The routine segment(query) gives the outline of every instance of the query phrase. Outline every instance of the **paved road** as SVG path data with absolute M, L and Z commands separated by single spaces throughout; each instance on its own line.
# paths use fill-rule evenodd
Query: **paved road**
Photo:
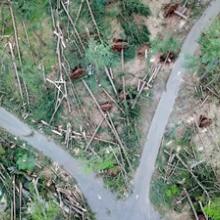
M 165 93 L 163 93 L 153 119 L 151 125 L 146 141 L 141 159 L 141 161 L 134 179 L 134 192 L 132 196 L 125 201 L 119 201 L 109 192 L 103 187 L 102 181 L 96 178 L 94 174 L 89 174 L 84 172 L 83 165 L 78 161 L 74 159 L 65 151 L 61 147 L 45 136 L 36 131 L 35 130 L 33 135 L 29 136 L 31 129 L 23 122 L 11 114 L 0 107 L 0 126 L 9 132 L 19 137 L 38 150 L 55 161 L 67 171 L 76 179 L 81 190 L 84 194 L 91 208 L 96 214 L 97 220 L 158 220 L 160 218 L 157 212 L 153 210 L 149 200 L 150 181 L 154 170 L 155 163 L 160 146 L 161 140 L 163 135 L 179 91 L 183 75 L 186 71 L 184 68 L 184 56 L 187 54 L 193 54 L 198 46 L 197 41 L 205 27 L 209 26 L 213 19 L 217 16 L 220 11 L 220 0 L 214 0 L 199 20 L 194 26 L 186 38 L 179 57 L 175 64 L 167 84 Z

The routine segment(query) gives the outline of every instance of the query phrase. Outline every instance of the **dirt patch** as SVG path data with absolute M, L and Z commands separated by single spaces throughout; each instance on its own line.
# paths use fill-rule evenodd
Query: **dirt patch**
M 189 211 L 183 211 L 182 213 L 178 213 L 173 211 L 168 213 L 167 213 L 165 217 L 166 220 L 188 220 L 193 219 L 191 215 L 190 216 Z

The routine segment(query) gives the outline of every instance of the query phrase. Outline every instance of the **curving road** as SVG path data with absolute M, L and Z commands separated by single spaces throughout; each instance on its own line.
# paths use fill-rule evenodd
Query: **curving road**
M 181 85 L 182 77 L 186 71 L 184 68 L 184 57 L 186 54 L 193 55 L 198 45 L 197 41 L 205 28 L 209 26 L 213 19 L 217 16 L 220 11 L 220 0 L 214 0 L 192 29 L 185 40 L 179 57 L 174 66 L 171 74 L 167 83 L 166 90 L 162 95 L 151 124 L 142 155 L 140 164 L 137 170 L 134 181 L 134 193 L 125 201 L 118 201 L 109 191 L 105 189 L 101 180 L 96 178 L 95 174 L 85 173 L 83 164 L 73 158 L 61 147 L 47 137 L 36 131 L 30 136 L 32 129 L 12 114 L 0 107 L 0 126 L 12 134 L 24 140 L 29 144 L 56 162 L 72 175 L 76 180 L 81 190 L 84 194 L 90 207 L 96 214 L 97 220 L 156 220 L 161 219 L 159 215 L 152 207 L 149 200 L 150 183 L 154 170 L 155 163 L 160 146 L 161 140 L 163 135 L 171 113 Z

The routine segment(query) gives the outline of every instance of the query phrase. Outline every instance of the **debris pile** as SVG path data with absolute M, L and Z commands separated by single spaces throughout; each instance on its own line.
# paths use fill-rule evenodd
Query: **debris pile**
M 100 106 L 103 112 L 107 112 L 111 110 L 113 106 L 111 102 L 106 102 L 100 105 Z
M 113 51 L 120 52 L 125 49 L 128 48 L 128 42 L 122 39 L 118 39 L 114 38 L 113 40 L 112 49 Z
M 200 115 L 199 119 L 199 123 L 198 124 L 199 128 L 206 128 L 210 126 L 212 122 L 212 119 L 209 118 L 203 115 Z
M 173 52 L 167 52 L 169 53 L 165 53 L 161 54 L 159 58 L 161 63 L 163 63 L 167 64 L 168 63 L 173 63 L 171 62 L 175 61 L 176 57 L 177 57 L 175 53 Z
M 164 16 L 165 18 L 172 17 L 174 14 L 175 16 L 175 10 L 176 12 L 179 6 L 179 3 L 167 3 L 169 4 L 165 4 L 163 9 L 164 11 Z
M 164 14 L 163 14 L 165 18 L 167 18 L 172 17 L 176 15 L 180 17 L 180 18 L 187 19 L 187 15 L 186 17 L 187 12 L 187 8 L 182 6 L 178 3 L 167 3 L 169 4 L 165 4 L 163 8 L 164 12 Z
M 85 70 L 83 68 L 79 67 L 75 67 L 74 70 L 73 68 L 70 74 L 71 81 L 72 80 L 78 79 L 85 75 Z

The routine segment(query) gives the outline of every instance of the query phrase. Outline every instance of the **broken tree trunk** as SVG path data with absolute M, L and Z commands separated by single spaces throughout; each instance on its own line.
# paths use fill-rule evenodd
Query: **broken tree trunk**
M 194 206 L 189 194 L 185 188 L 184 187 L 184 191 L 188 200 L 189 203 L 194 215 L 196 220 L 199 220 L 199 218 L 197 214 Z
M 13 50 L 12 45 L 10 42 L 8 43 L 11 55 L 13 65 L 15 74 L 17 81 L 19 89 L 20 95 L 22 99 L 23 101 L 24 99 L 22 89 L 21 83 L 20 80 L 17 69 L 17 66 Z
M 88 0 L 86 0 L 86 1 L 89 11 L 91 17 L 94 25 L 96 29 L 100 42 L 102 42 L 101 34 L 100 33 L 97 23 L 96 23 L 94 15 L 91 8 L 90 4 Z
M 85 150 L 86 152 L 89 148 L 96 135 L 102 124 L 105 119 L 106 118 L 102 118 L 102 119 L 99 123 L 92 136 L 87 144 L 86 148 L 85 146 Z

